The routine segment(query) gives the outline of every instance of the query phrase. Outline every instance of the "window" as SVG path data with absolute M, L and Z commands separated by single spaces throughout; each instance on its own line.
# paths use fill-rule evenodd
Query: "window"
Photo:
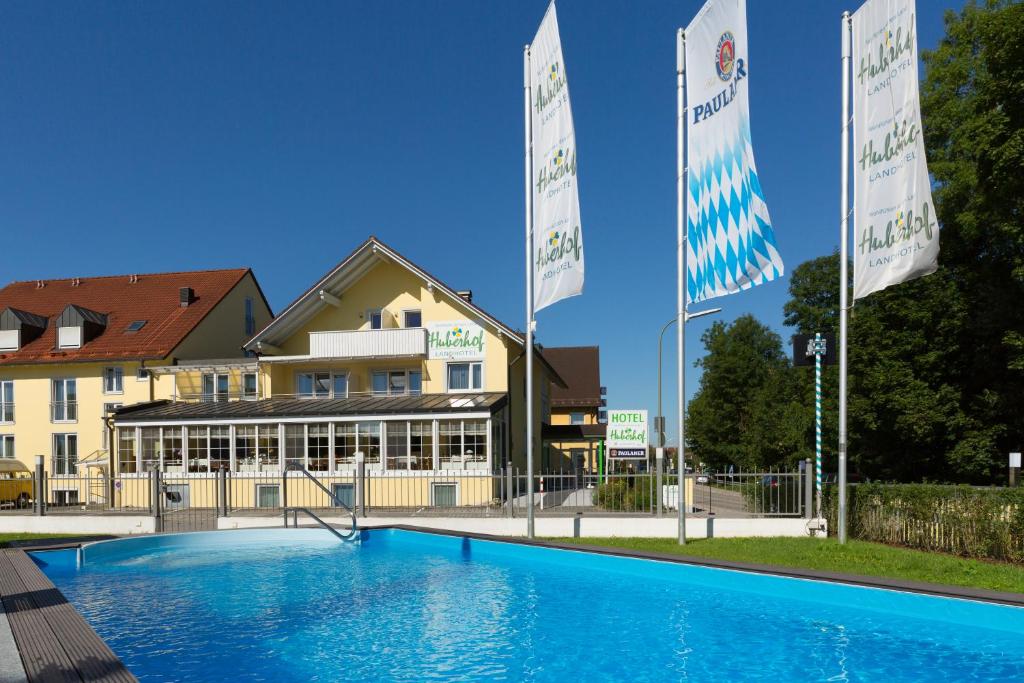
M 142 428 L 140 436 L 140 448 L 141 472 L 148 472 L 159 466 L 160 462 L 160 428 L 156 427 Z
M 384 371 L 374 371 L 371 376 L 372 384 L 372 390 L 374 395 L 387 395 L 388 391 L 388 374 Z
M 77 422 L 77 395 L 75 379 L 53 379 L 51 397 L 51 421 L 56 422 Z
M 403 395 L 407 393 L 407 375 L 405 371 L 390 371 L 388 374 L 388 391 L 389 395 Z
M 435 507 L 453 507 L 457 505 L 457 484 L 453 483 L 431 483 L 431 505 Z
M 101 448 L 108 451 L 109 447 L 108 427 L 105 419 L 101 423 Z M 103 413 L 101 417 L 105 418 L 111 415 L 123 405 L 121 403 L 103 403 Z
M 285 426 L 285 469 L 292 467 L 305 467 L 305 429 L 304 425 L 292 425 L 290 424 Z
M 422 327 L 422 315 L 420 310 L 408 310 L 403 312 L 403 326 L 407 328 L 418 328 Z
M 140 331 L 144 327 L 147 322 L 146 320 L 137 320 L 131 322 L 128 326 L 125 331 L 127 333 L 134 333 Z
M 242 377 L 243 395 L 243 400 L 254 400 L 258 397 L 257 380 L 257 373 L 244 373 Z
M 123 393 L 123 368 L 119 367 L 106 367 L 103 372 L 103 393 L 110 394 L 118 394 Z
M 346 372 L 334 373 L 326 371 L 302 372 L 296 374 L 296 394 L 301 398 L 343 398 L 348 396 L 348 376 Z
M 571 412 L 570 415 L 570 425 L 581 425 L 585 424 L 585 418 L 584 413 L 580 412 Z
M 443 420 L 438 422 L 439 434 L 438 444 L 441 467 L 443 469 L 451 465 L 453 461 L 457 462 L 461 462 L 460 455 L 462 448 L 462 442 L 461 421 L 455 420 Z
M 229 377 L 225 374 L 217 374 L 209 373 L 202 375 L 202 400 L 205 402 L 224 402 L 228 400 L 229 384 Z
M 140 382 L 146 381 L 149 379 L 150 375 L 149 371 L 145 368 L 141 367 L 136 370 L 136 380 Z
M 405 470 L 409 468 L 408 425 L 404 422 L 387 422 L 385 427 L 386 433 L 386 446 L 387 470 Z
M 463 462 L 486 462 L 487 458 L 487 428 L 485 420 L 465 420 L 463 423 Z
M 13 380 L 7 380 L 5 381 L 0 381 L 0 423 L 9 423 L 14 421 L 14 384 Z
M 250 338 L 255 332 L 255 321 L 253 309 L 253 299 L 250 297 L 246 297 L 244 302 L 245 312 L 245 335 Z
M 78 326 L 63 326 L 57 328 L 58 348 L 62 349 L 73 348 L 80 348 L 82 344 L 82 327 Z
M 118 430 L 118 464 L 120 473 L 133 473 L 137 472 L 137 465 L 136 434 L 134 428 L 123 428 Z
M 280 486 L 276 484 L 256 484 L 256 506 L 259 508 L 276 508 L 280 507 Z
M 307 469 L 314 472 L 322 472 L 329 471 L 329 424 L 308 424 L 307 443 Z
M 366 463 L 380 463 L 380 450 L 381 442 L 380 438 L 381 430 L 381 422 L 359 422 L 357 425 L 357 450 L 362 451 L 364 454 Z
M 412 395 L 420 395 L 422 391 L 422 372 L 418 370 L 410 370 L 408 374 L 409 376 L 409 389 L 408 393 Z
M 410 468 L 416 470 L 433 470 L 433 423 L 428 421 L 410 423 Z
M 331 487 L 334 498 L 341 502 L 351 510 L 355 508 L 354 499 L 354 485 L 350 483 L 334 483 Z M 336 507 L 340 507 L 339 503 L 332 500 L 332 506 Z
M 231 462 L 230 455 L 230 427 L 226 426 L 212 426 L 210 429 L 209 444 L 210 462 L 210 469 L 216 471 L 222 468 L 226 469 L 230 469 Z
M 256 427 L 252 425 L 240 425 L 235 427 L 235 446 L 236 466 L 239 471 L 256 471 L 257 467 L 257 461 L 256 456 L 257 448 Z
M 14 435 L 0 435 L 0 458 L 6 458 L 13 459 L 15 456 L 14 444 L 15 444 Z
M 275 423 L 274 425 L 258 425 L 257 452 L 257 458 L 261 471 L 269 471 L 278 469 L 280 465 L 279 452 L 279 446 L 278 427 Z
M 422 384 L 422 372 L 418 370 L 406 370 L 379 370 L 371 372 L 371 387 L 373 394 L 381 396 L 390 395 L 399 395 L 420 394 Z
M 56 475 L 72 475 L 77 473 L 77 459 L 78 455 L 77 446 L 77 434 L 53 434 L 53 453 L 52 472 Z
M 364 463 L 369 464 L 380 464 L 380 422 L 345 422 L 334 424 L 334 451 L 336 467 L 355 465 L 355 452 L 360 451 L 364 454 Z
M 355 459 L 354 454 L 356 450 L 356 427 L 355 423 L 335 423 L 334 440 L 334 452 L 336 467 L 339 465 L 350 465 L 355 463 Z
M 382 329 L 383 317 L 383 313 L 382 309 L 372 309 L 367 312 L 367 318 L 370 323 L 370 329 L 378 330 Z
M 465 391 L 480 390 L 482 387 L 482 362 L 473 362 L 471 363 L 448 363 L 448 391 Z
M 200 427 L 191 426 L 187 428 L 187 452 L 188 466 L 187 468 L 189 472 L 209 472 L 209 428 L 204 426 Z
M 179 472 L 183 471 L 184 461 L 182 428 L 178 427 L 168 427 L 163 429 L 162 434 L 162 439 L 163 445 L 162 449 L 164 460 L 163 465 L 164 471 L 175 472 Z
M 487 428 L 485 420 L 445 420 L 439 422 L 439 453 L 442 469 L 455 465 L 473 462 L 487 462 Z

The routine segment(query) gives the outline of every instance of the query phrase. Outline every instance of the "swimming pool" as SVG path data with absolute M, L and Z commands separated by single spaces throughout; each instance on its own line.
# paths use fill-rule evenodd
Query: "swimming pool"
M 284 529 L 213 532 L 135 538 L 87 545 L 79 568 L 75 550 L 34 553 L 34 560 L 142 681 L 512 680 L 517 681 L 878 681 L 959 680 L 1002 681 L 1018 678 L 1024 661 L 1024 609 L 983 603 L 717 569 L 390 529 L 366 531 L 361 544 L 342 544 L 322 529 Z

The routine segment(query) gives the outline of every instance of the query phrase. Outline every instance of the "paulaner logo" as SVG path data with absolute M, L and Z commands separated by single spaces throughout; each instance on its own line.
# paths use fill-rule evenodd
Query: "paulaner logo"
M 537 85 L 537 93 L 534 105 L 538 114 L 542 113 L 547 106 L 558 97 L 564 88 L 566 83 L 565 77 L 558 62 L 554 62 L 548 70 L 548 77 L 544 82 Z
M 538 247 L 535 267 L 538 272 L 543 271 L 556 263 L 560 264 L 556 268 L 544 273 L 545 279 L 568 267 L 569 263 L 560 263 L 571 258 L 575 263 L 580 261 L 580 229 L 577 224 L 571 235 L 568 231 L 553 230 L 549 232 L 548 237 L 542 245 Z
M 745 62 L 742 58 L 737 58 L 735 52 L 735 38 L 729 30 L 722 34 L 718 42 L 715 53 L 715 65 L 717 73 L 720 79 L 729 85 L 705 103 L 696 104 L 692 107 L 694 116 L 692 123 L 696 124 L 712 116 L 730 104 L 735 98 L 739 82 L 747 77 Z

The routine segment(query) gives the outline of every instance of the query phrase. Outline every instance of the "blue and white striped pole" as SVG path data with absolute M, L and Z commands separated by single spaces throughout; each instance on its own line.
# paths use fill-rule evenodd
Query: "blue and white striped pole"
M 814 345 L 815 367 L 815 416 L 816 438 L 816 491 L 817 495 L 816 508 L 817 518 L 821 519 L 822 493 L 822 381 L 821 376 L 822 356 L 825 351 L 825 345 L 820 333 L 816 333 Z

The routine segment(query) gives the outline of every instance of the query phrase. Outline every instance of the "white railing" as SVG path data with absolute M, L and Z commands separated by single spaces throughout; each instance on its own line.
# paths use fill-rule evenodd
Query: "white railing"
M 427 336 L 425 328 L 396 328 L 390 329 L 310 332 L 310 356 L 320 358 L 365 358 L 426 356 L 427 350 Z

